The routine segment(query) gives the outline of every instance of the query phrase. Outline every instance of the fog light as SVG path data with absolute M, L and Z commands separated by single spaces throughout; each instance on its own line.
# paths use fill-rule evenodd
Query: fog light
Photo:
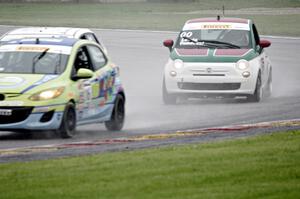
M 177 72 L 175 71 L 171 71 L 170 74 L 173 78 L 174 77 L 177 75 Z
M 54 114 L 54 110 L 44 113 L 40 120 L 40 122 L 45 123 L 43 122 L 47 122 L 51 120 Z
M 242 75 L 244 78 L 248 78 L 250 76 L 250 72 L 248 71 L 246 71 L 242 73 Z

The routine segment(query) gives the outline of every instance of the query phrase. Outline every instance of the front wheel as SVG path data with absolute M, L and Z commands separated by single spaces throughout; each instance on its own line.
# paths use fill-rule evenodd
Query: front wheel
M 120 94 L 117 94 L 114 105 L 112 115 L 111 114 L 111 118 L 109 121 L 105 122 L 105 127 L 106 125 L 107 130 L 112 131 L 118 131 L 122 129 L 124 124 L 125 118 L 125 101 L 124 97 Z
M 76 118 L 75 105 L 72 103 L 68 103 L 66 106 L 63 116 L 60 128 L 59 128 L 58 132 L 62 138 L 70 138 L 74 136 L 75 135 L 76 127 Z
M 263 92 L 262 90 L 262 86 L 261 75 L 259 72 L 257 79 L 255 90 L 253 95 L 248 96 L 247 99 L 250 102 L 257 102 L 261 101 Z

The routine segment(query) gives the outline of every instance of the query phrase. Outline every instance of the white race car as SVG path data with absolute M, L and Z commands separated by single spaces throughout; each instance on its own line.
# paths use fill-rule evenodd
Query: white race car
M 32 38 L 57 38 L 62 37 L 80 39 L 85 39 L 96 42 L 97 43 L 101 46 L 103 51 L 107 54 L 107 50 L 99 38 L 97 38 L 94 32 L 89 29 L 85 28 L 81 28 L 59 27 L 27 27 L 25 28 L 20 28 L 7 32 L 7 33 L 0 37 L 0 43 L 17 39 Z
M 270 61 L 264 49 L 272 44 L 266 40 L 260 40 L 257 30 L 253 22 L 249 19 L 231 18 L 218 18 L 202 18 L 189 20 L 186 22 L 175 43 L 171 40 L 165 40 L 163 44 L 170 49 L 170 56 L 164 70 L 163 89 L 163 100 L 165 104 L 175 104 L 179 96 L 190 97 L 246 97 L 247 101 L 258 102 L 264 97 L 270 97 L 272 90 L 272 69 Z

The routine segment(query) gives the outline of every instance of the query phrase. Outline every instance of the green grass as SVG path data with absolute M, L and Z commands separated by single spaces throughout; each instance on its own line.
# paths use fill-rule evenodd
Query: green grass
M 107 153 L 98 155 L 33 162 L 0 164 L 0 199 L 11 198 L 15 199 L 22 198 L 40 199 L 65 198 L 120 198 L 124 199 L 141 198 L 145 199 L 188 198 L 203 198 L 207 199 L 214 198 L 220 198 L 224 199 L 231 198 L 251 198 L 294 199 L 300 197 L 300 130 L 228 141 L 222 141 L 195 145 L 175 146 L 127 152 Z
M 86 27 L 109 28 L 134 29 L 163 30 L 173 30 L 178 31 L 182 26 L 185 21 L 191 18 L 206 17 L 215 17 L 215 14 L 194 14 L 186 12 L 201 10 L 221 9 L 222 5 L 225 4 L 226 9 L 237 9 L 251 7 L 266 7 L 271 8 L 294 7 L 300 7 L 300 0 L 294 0 L 216 0 L 212 1 L 208 0 L 202 0 L 197 3 L 132 3 L 126 4 L 122 3 L 110 4 L 1 4 L 0 9 L 0 24 L 11 25 L 30 25 L 53 26 L 65 26 Z M 290 36 L 300 36 L 300 13 L 274 16 L 258 14 L 248 15 L 230 15 L 236 17 L 250 18 L 255 20 L 261 34 L 283 35 Z

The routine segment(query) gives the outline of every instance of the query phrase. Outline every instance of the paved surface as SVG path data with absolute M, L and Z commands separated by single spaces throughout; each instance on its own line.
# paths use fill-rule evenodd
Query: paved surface
M 279 120 L 283 120 L 300 118 L 300 66 L 298 61 L 300 49 L 300 40 L 294 39 L 290 39 L 270 38 L 272 45 L 267 51 L 273 63 L 273 97 L 260 103 L 246 103 L 233 101 L 215 100 L 201 100 L 183 104 L 166 106 L 162 104 L 161 93 L 162 74 L 164 65 L 168 58 L 168 50 L 161 45 L 164 39 L 171 38 L 175 39 L 176 34 L 169 32 L 123 31 L 101 30 L 95 30 L 98 36 L 102 38 L 108 49 L 109 53 L 116 64 L 120 66 L 122 79 L 126 90 L 127 98 L 127 117 L 125 127 L 123 131 L 116 133 L 110 133 L 106 132 L 104 126 L 100 124 L 90 125 L 78 128 L 78 133 L 73 139 L 63 140 L 50 133 L 36 134 L 32 137 L 4 132 L 0 133 L 0 149 L 39 146 L 49 144 L 69 143 L 76 141 L 82 141 L 100 139 L 109 139 L 146 134 L 167 133 L 177 130 L 205 128 L 211 127 L 261 122 Z M 12 28 L 10 27 L 0 26 L 0 35 Z

